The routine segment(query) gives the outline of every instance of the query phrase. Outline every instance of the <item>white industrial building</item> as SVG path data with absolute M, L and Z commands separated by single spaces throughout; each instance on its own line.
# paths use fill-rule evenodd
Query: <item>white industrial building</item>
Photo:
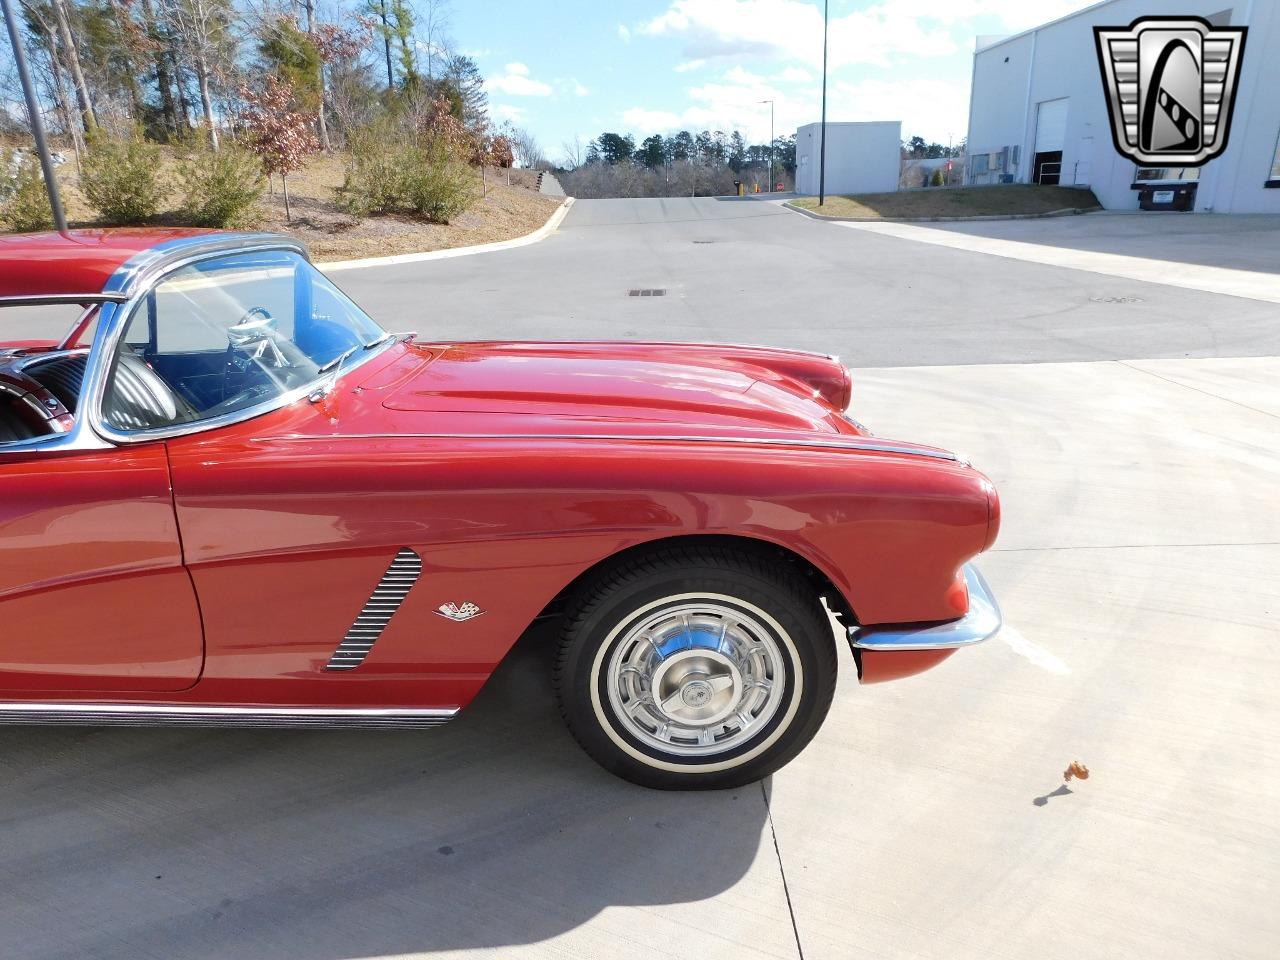
M 1180 0 L 1175 6 L 1164 0 L 1109 0 L 1012 37 L 979 37 L 974 55 L 966 183 L 1056 183 L 1091 187 L 1105 209 L 1136 209 L 1139 204 L 1135 183 L 1195 184 L 1194 210 L 1224 213 L 1280 213 L 1280 0 Z M 1240 68 L 1234 114 L 1225 153 L 1199 168 L 1141 168 L 1115 150 L 1092 27 L 1126 27 L 1138 17 L 1172 15 L 1201 17 L 1215 26 L 1247 26 L 1248 32 Z
M 874 122 L 831 122 L 827 123 L 825 190 L 827 194 L 854 194 L 895 191 L 898 186 L 901 161 L 901 121 L 878 121 Z M 818 195 L 819 189 L 821 123 L 813 123 L 798 128 L 796 136 L 796 156 L 795 187 L 797 193 L 804 195 Z

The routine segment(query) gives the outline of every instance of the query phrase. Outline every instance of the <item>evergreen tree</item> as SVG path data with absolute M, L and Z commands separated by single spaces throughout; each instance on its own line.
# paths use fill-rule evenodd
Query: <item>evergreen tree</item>
M 648 137 L 642 142 L 635 155 L 637 160 L 647 168 L 652 169 L 662 166 L 666 158 L 663 137 L 656 134 Z
M 446 62 L 445 79 L 456 91 L 462 106 L 462 119 L 468 126 L 475 127 L 487 121 L 488 98 L 485 91 L 483 77 L 476 63 L 469 57 L 462 55 L 454 55 Z
M 259 44 L 259 52 L 267 71 L 279 75 L 292 87 L 297 106 L 306 111 L 318 111 L 321 101 L 321 87 L 320 83 L 322 59 L 316 46 L 310 37 L 302 31 L 293 17 L 281 17 L 271 24 Z

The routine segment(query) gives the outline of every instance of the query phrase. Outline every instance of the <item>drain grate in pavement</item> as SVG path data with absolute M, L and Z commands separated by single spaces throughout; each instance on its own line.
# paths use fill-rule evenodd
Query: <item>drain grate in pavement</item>
M 1130 296 L 1097 296 L 1089 298 L 1094 302 L 1107 303 L 1124 304 L 1139 303 L 1144 302 L 1143 298 Z
M 704 239 L 698 240 L 696 239 L 691 242 L 694 244 L 713 244 L 717 242 L 717 241 L 709 239 Z
M 627 296 L 636 297 L 660 297 L 665 296 L 667 292 L 665 288 L 641 288 L 637 289 L 630 289 Z

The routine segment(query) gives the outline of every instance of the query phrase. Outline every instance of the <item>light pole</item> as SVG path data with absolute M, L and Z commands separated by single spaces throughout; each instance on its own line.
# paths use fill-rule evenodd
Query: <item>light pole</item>
M 67 233 L 67 226 L 44 129 L 40 108 L 31 79 L 15 16 L 9 0 L 0 0 L 14 56 L 15 64 L 23 91 L 38 155 L 50 202 L 53 219 L 59 233 Z
M 829 0 L 824 0 L 823 62 L 822 103 L 821 112 L 820 157 L 819 197 L 819 207 L 825 204 L 825 161 L 827 81 L 828 25 Z
M 774 152 L 775 148 L 774 125 L 774 112 L 775 106 L 773 100 L 761 100 L 760 104 L 769 103 L 771 110 L 771 124 L 769 174 L 769 192 L 773 192 L 775 183 L 774 178 Z

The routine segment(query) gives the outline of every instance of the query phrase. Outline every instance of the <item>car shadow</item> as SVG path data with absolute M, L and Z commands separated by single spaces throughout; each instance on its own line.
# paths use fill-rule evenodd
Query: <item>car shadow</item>
M 433 731 L 235 731 L 0 728 L 0 868 L 10 890 L 0 904 L 0 928 L 23 935 L 7 938 L 6 958 L 181 956 L 185 958 L 269 956 L 289 960 L 389 955 L 533 943 L 568 932 L 612 905 L 657 905 L 700 901 L 723 892 L 743 878 L 761 848 L 766 812 L 760 787 L 709 793 L 665 793 L 632 786 L 600 770 L 567 735 L 553 703 L 545 638 L 531 634 L 499 669 L 481 695 L 456 721 Z

